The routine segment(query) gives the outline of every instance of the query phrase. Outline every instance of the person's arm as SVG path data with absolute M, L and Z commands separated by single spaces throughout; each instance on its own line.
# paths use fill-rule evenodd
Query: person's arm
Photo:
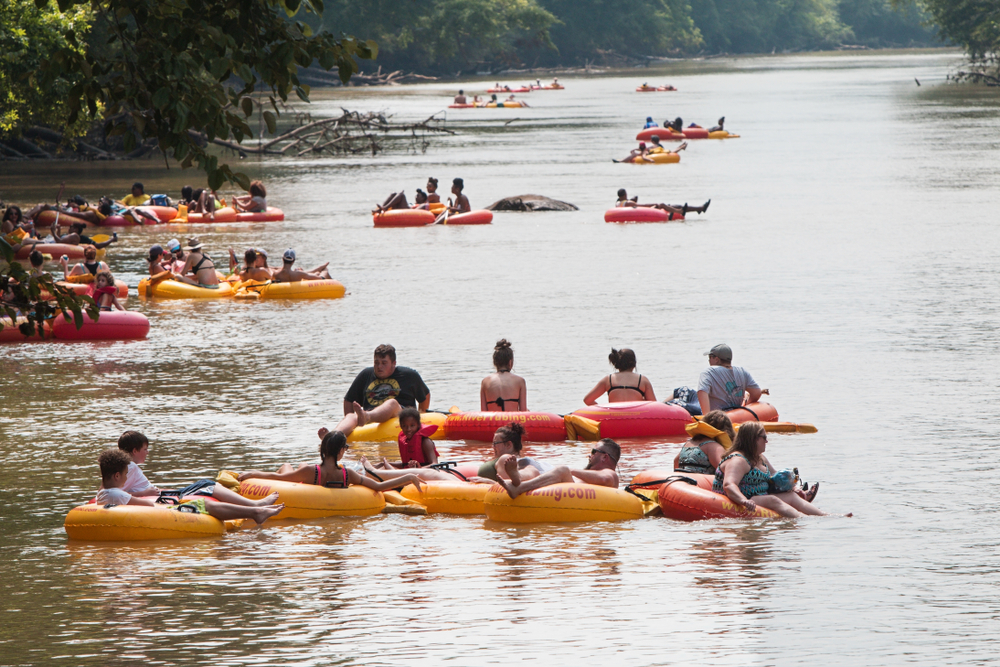
M 722 458 L 725 452 L 725 448 L 720 444 L 713 440 L 707 440 L 699 444 L 701 448 L 706 455 L 712 467 L 718 469 Z
M 64 242 L 62 237 L 59 233 L 59 226 L 57 221 L 53 221 L 53 222 L 50 228 L 50 232 L 53 237 L 53 242 L 58 243 L 62 243 Z
M 431 398 L 429 390 L 428 391 L 425 398 L 421 401 L 420 401 L 418 405 L 420 412 L 427 412 L 429 408 L 430 400 Z
M 777 472 L 767 458 L 767 457 L 762 455 L 761 457 L 767 468 L 769 475 L 773 476 Z
M 527 396 L 526 381 L 522 378 L 520 378 L 519 408 L 520 411 L 526 412 L 528 411 L 527 402 Z
M 571 475 L 584 483 L 614 488 L 617 488 L 619 482 L 617 473 L 613 470 L 609 469 L 595 470 L 571 470 Z
M 424 484 L 416 474 L 408 474 L 378 482 L 366 476 L 363 476 L 348 467 L 347 472 L 349 485 L 361 485 L 373 490 L 381 492 L 391 490 L 408 484 L 412 484 L 416 487 L 418 491 L 422 490 L 422 485 Z
M 597 399 L 607 391 L 605 384 L 608 379 L 607 377 L 598 382 L 599 383 L 583 398 L 585 405 L 597 405 Z
M 119 310 L 124 311 L 125 309 L 120 303 L 117 298 L 116 294 L 111 294 L 112 302 L 112 306 Z
M 147 506 L 152 507 L 156 506 L 156 502 L 152 498 L 146 497 L 139 497 L 132 495 L 127 505 L 132 505 Z
M 675 456 L 673 462 L 673 469 L 676 470 L 679 468 L 680 460 L 679 462 L 680 451 L 678 451 L 678 452 Z
M 422 440 L 422 447 L 424 458 L 424 460 L 428 462 L 426 465 L 433 465 L 438 463 L 438 458 L 436 450 L 432 440 L 428 437 L 424 436 Z
M 742 506 L 752 513 L 755 510 L 756 506 L 752 500 L 745 497 L 739 489 L 739 483 L 750 469 L 749 463 L 741 457 L 734 457 L 728 460 L 723 470 L 724 475 L 723 486 L 723 490 L 728 498 L 738 505 Z
M 758 402 L 762 394 L 761 388 L 757 387 L 748 387 L 747 390 L 748 398 L 747 403 L 753 403 Z
M 652 386 L 650 381 L 644 375 L 642 379 L 645 386 L 644 392 L 645 396 L 645 401 L 651 402 L 655 402 L 657 400 Z
M 102 242 L 93 243 L 94 247 L 98 249 L 108 248 L 111 244 L 117 242 L 117 233 L 115 232 L 109 240 Z
M 483 413 L 487 411 L 486 386 L 486 382 L 487 378 L 484 378 L 481 383 L 480 394 L 480 409 Z
M 248 479 L 264 479 L 293 482 L 306 483 L 312 483 L 315 478 L 315 469 L 310 465 L 304 465 L 295 470 L 284 473 L 255 471 L 247 471 L 239 474 L 238 480 L 242 482 Z
M 698 390 L 697 394 L 700 407 L 701 407 L 702 415 L 708 414 L 711 410 L 711 405 L 708 393 L 702 390 Z

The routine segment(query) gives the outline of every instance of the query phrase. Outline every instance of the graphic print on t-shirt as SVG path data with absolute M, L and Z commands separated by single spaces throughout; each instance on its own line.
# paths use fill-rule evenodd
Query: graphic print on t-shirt
M 390 399 L 395 399 L 400 393 L 400 387 L 398 383 L 394 378 L 380 379 L 376 377 L 369 383 L 365 389 L 365 399 L 367 403 L 373 407 L 377 407 L 381 405 L 386 401 Z

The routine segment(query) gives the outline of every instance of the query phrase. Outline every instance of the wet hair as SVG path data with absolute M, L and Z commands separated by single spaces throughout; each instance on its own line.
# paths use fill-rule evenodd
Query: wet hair
M 735 438 L 731 447 L 726 451 L 726 455 L 736 453 L 740 453 L 745 457 L 753 468 L 759 463 L 760 458 L 757 452 L 756 440 L 762 435 L 766 435 L 764 428 L 760 423 L 755 421 L 743 423 L 737 432 Z
M 433 184 L 436 188 L 438 185 L 438 179 L 433 177 L 429 177 L 428 180 L 428 184 Z
M 636 358 L 634 352 L 628 348 L 623 348 L 619 350 L 613 348 L 608 358 L 610 363 L 620 372 L 626 372 L 634 369 L 636 365 Z
M 144 445 L 148 444 L 148 440 L 146 436 L 140 432 L 131 430 L 123 432 L 118 441 L 118 448 L 121 450 L 130 454 L 141 449 Z
M 716 429 L 727 433 L 732 443 L 735 438 L 735 430 L 730 419 L 723 410 L 712 410 L 703 416 L 702 421 Z M 702 439 L 710 439 L 706 436 L 695 436 Z
M 500 427 L 495 433 L 502 435 L 505 440 L 511 442 L 516 453 L 520 453 L 522 446 L 522 438 L 525 434 L 525 429 L 520 423 L 512 422 L 506 426 Z
M 374 357 L 388 357 L 391 361 L 396 362 L 396 350 L 392 345 L 386 344 L 380 344 L 374 351 Z
M 15 205 L 10 205 L 6 210 L 3 217 L 3 221 L 10 221 L 16 225 L 23 222 L 23 214 L 20 208 Z
M 147 258 L 146 257 L 147 262 L 153 262 L 155 261 L 164 254 L 163 248 L 159 246 L 155 246 L 150 248 Z
M 115 281 L 113 276 L 109 270 L 103 270 L 98 272 L 95 276 L 95 283 L 102 277 L 106 277 L 107 279 L 108 286 L 115 286 Z
M 248 249 L 245 253 L 244 258 L 247 269 L 248 269 L 255 263 L 257 256 L 257 252 L 253 249 Z
M 502 339 L 495 344 L 493 358 L 493 364 L 498 371 L 504 369 L 510 370 L 513 360 L 513 353 L 511 343 L 504 339 Z
M 626 189 L 622 188 L 621 188 L 617 191 L 617 195 L 620 200 L 623 197 L 627 197 L 627 193 Z
M 420 413 L 418 409 L 413 407 L 407 407 L 402 409 L 398 415 L 398 420 L 401 425 L 405 418 L 406 419 L 416 420 L 417 424 L 420 425 L 421 423 Z
M 266 198 L 267 195 L 266 190 L 261 180 L 255 180 L 250 183 L 249 191 L 252 196 L 256 196 Z
M 142 192 L 144 193 L 144 187 L 142 183 L 140 182 L 135 182 L 132 187 L 132 190 L 138 189 Z
M 101 473 L 102 479 L 109 479 L 117 473 L 125 472 L 132 461 L 131 456 L 121 449 L 106 449 L 99 455 L 98 460 Z
M 604 438 L 600 440 L 599 444 L 607 450 L 616 467 L 621 456 L 621 451 L 618 443 L 609 438 Z
M 457 178 L 453 179 L 453 185 L 458 187 L 460 190 L 464 189 L 464 180 L 461 178 Z
M 320 456 L 323 462 L 332 457 L 335 463 L 341 451 L 347 449 L 348 445 L 346 436 L 342 431 L 335 430 L 327 433 L 321 442 L 319 449 Z
M 181 199 L 186 202 L 192 200 L 193 190 L 192 186 L 188 185 L 182 186 L 181 195 Z
M 97 258 L 97 249 L 93 246 L 89 245 L 84 248 L 84 255 L 85 259 L 93 260 Z
M 416 203 L 420 204 L 426 202 L 429 196 L 422 190 L 418 188 L 416 192 L 416 196 L 415 199 Z
M 37 250 L 33 250 L 29 255 L 29 259 L 31 266 L 38 268 L 42 266 L 44 262 L 44 257 L 42 253 Z

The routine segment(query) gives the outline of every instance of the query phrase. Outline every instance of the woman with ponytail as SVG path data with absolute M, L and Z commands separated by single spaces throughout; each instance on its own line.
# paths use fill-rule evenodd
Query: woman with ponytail
M 496 371 L 482 380 L 480 396 L 481 400 L 481 411 L 497 411 L 506 412 L 519 411 L 523 412 L 528 410 L 526 400 L 526 384 L 523 378 L 511 372 L 513 365 L 513 352 L 510 343 L 505 339 L 500 339 L 494 348 L 493 361 Z
M 609 356 L 609 362 L 615 367 L 618 372 L 610 374 L 603 379 L 585 396 L 584 401 L 586 405 L 596 405 L 598 398 L 607 392 L 610 403 L 637 401 L 657 401 L 649 379 L 635 372 L 636 360 L 634 352 L 628 348 L 617 349 L 613 348 Z

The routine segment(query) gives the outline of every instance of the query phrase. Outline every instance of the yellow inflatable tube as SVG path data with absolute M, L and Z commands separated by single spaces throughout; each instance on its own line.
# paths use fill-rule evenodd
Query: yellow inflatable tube
M 657 164 L 680 163 L 680 156 L 678 153 L 663 151 L 665 152 L 653 153 L 647 154 L 645 160 L 639 157 L 635 158 L 632 163 L 635 164 Z
M 736 138 L 740 138 L 740 135 L 732 134 L 725 130 L 718 130 L 720 131 L 710 132 L 708 136 L 709 139 L 719 139 Z
M 232 297 L 234 293 L 233 287 L 229 282 L 221 281 L 217 288 L 210 288 L 200 287 L 173 280 L 164 280 L 153 283 L 147 277 L 139 282 L 138 293 L 141 298 L 192 299 L 215 299 Z
M 333 299 L 342 298 L 345 294 L 345 286 L 337 280 L 315 280 L 291 282 L 269 282 L 249 281 L 238 283 L 235 298 L 284 299 L 310 300 L 315 299 Z
M 98 504 L 85 504 L 70 510 L 64 522 L 66 533 L 72 539 L 94 541 L 125 541 L 163 539 L 217 537 L 225 533 L 226 525 L 220 520 L 208 515 L 183 512 L 172 510 L 166 505 L 154 507 L 127 505 L 106 507 Z
M 380 423 L 371 423 L 356 429 L 347 437 L 348 442 L 396 442 L 401 431 L 397 417 L 389 421 Z M 444 426 L 447 415 L 435 412 L 421 413 L 421 424 L 424 426 L 433 424 L 438 426 L 438 430 L 429 437 L 433 440 L 441 440 L 446 439 Z
M 283 519 L 308 519 L 338 516 L 369 516 L 381 513 L 387 504 L 382 493 L 360 486 L 351 486 L 346 489 L 327 488 L 321 486 L 274 480 L 248 479 L 241 482 L 237 492 L 244 497 L 255 500 L 262 499 L 275 492 L 279 494 L 277 503 L 284 503 L 285 507 L 276 518 Z
M 492 485 L 486 493 L 484 504 L 486 516 L 492 520 L 515 523 L 615 521 L 644 517 L 644 504 L 639 498 L 624 491 L 612 488 L 574 482 L 551 485 L 521 494 L 513 500 L 499 484 Z
M 484 500 L 491 486 L 487 484 L 475 484 L 461 481 L 451 482 L 434 481 L 424 485 L 420 492 L 412 485 L 407 485 L 400 492 L 403 497 L 426 507 L 429 514 L 483 515 L 485 511 Z

